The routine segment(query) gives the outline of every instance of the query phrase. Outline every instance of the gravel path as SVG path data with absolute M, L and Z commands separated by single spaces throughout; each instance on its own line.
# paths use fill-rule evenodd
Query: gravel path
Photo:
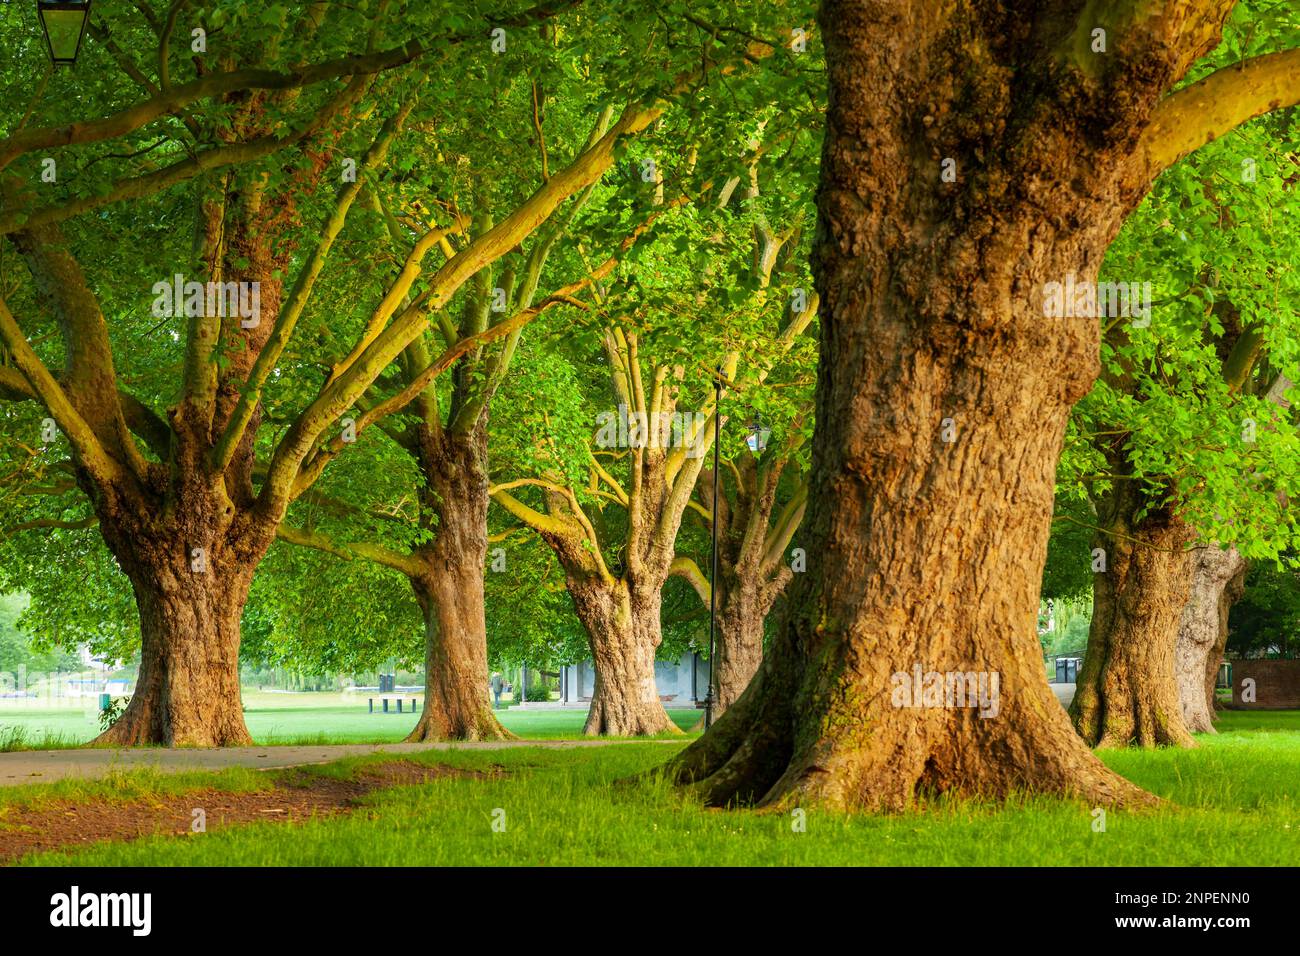
M 346 757 L 377 753 L 405 754 L 436 750 L 496 750 L 532 747 L 559 749 L 611 746 L 642 741 L 576 740 L 572 741 L 523 741 L 356 745 L 285 746 L 198 749 L 145 748 L 133 749 L 96 748 L 0 753 L 0 787 L 52 782 L 71 777 L 96 778 L 117 770 L 151 767 L 163 772 L 178 772 L 190 770 L 218 770 L 229 767 L 279 768 L 331 762 Z M 669 744 L 681 742 L 676 740 L 646 741 Z

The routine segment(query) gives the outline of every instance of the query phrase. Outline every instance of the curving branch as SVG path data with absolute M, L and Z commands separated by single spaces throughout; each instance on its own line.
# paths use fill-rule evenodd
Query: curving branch
M 1139 146 L 1151 178 L 1190 153 L 1257 116 L 1300 103 L 1300 47 L 1256 57 L 1225 67 L 1188 86 L 1167 95 L 1154 109 L 1151 121 L 1141 136 Z
M 360 98 L 365 90 L 365 77 L 353 80 L 299 129 L 284 135 L 271 134 L 238 143 L 207 149 L 174 164 L 144 175 L 119 180 L 103 193 L 34 209 L 8 209 L 0 217 L 0 236 L 24 228 L 33 228 L 63 221 L 85 212 L 126 200 L 146 197 L 207 171 L 258 160 L 310 137 Z
M 679 576 L 685 579 L 690 584 L 706 607 L 711 603 L 711 586 L 706 577 L 693 559 L 685 556 L 677 556 L 672 560 L 668 572 L 669 576 Z
M 11 354 L 17 367 L 69 440 L 82 467 L 101 484 L 108 484 L 117 480 L 123 474 L 118 464 L 104 449 L 93 429 L 77 411 L 66 393 L 31 348 L 4 300 L 0 298 L 0 339 Z
M 284 90 L 308 86 L 331 79 L 366 76 L 405 64 L 421 56 L 428 48 L 413 40 L 400 47 L 371 54 L 354 55 L 284 71 L 247 69 L 211 74 L 165 90 L 145 101 L 101 119 L 27 130 L 0 144 L 0 171 L 24 154 L 39 150 L 104 141 L 129 134 L 164 116 L 171 115 L 196 101 L 246 90 Z
M 295 527 L 282 522 L 276 530 L 277 538 L 292 544 L 328 553 L 346 560 L 361 558 L 398 571 L 410 577 L 419 577 L 424 571 L 423 566 L 416 559 L 381 545 L 365 542 L 350 542 L 340 543 L 321 532 Z

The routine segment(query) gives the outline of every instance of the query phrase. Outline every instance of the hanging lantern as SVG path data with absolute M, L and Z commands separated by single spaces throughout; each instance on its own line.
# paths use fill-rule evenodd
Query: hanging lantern
M 760 454 L 766 449 L 772 430 L 764 425 L 761 418 L 756 416 L 750 425 L 747 440 L 747 444 L 751 452 L 756 455 Z
M 46 38 L 51 60 L 54 65 L 74 66 L 89 17 L 91 0 L 37 0 L 38 15 Z

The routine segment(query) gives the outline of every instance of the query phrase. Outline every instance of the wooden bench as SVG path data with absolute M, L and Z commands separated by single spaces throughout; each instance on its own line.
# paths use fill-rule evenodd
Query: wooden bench
M 394 694 L 385 694 L 368 697 L 369 713 L 374 713 L 374 705 L 376 700 L 380 700 L 382 704 L 382 713 L 389 713 L 389 701 L 395 701 L 397 705 L 397 713 L 403 713 L 402 703 L 409 700 L 411 704 L 411 713 L 415 713 L 417 704 L 418 698 L 412 695 Z

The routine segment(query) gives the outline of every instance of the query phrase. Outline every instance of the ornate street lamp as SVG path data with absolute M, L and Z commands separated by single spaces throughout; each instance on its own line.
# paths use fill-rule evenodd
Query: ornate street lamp
M 37 0 L 37 10 L 46 38 L 51 60 L 54 65 L 74 66 L 89 17 L 91 0 Z

